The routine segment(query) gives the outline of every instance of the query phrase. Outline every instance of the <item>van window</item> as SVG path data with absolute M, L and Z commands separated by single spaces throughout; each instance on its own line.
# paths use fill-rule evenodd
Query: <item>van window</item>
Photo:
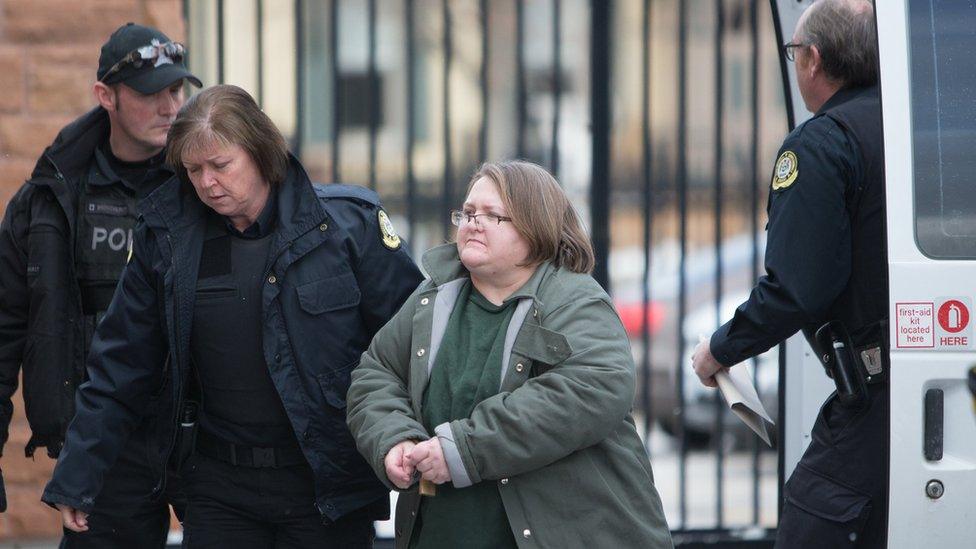
M 914 187 L 916 240 L 920 250 L 930 257 L 941 259 L 959 259 L 976 258 L 976 100 L 976 52 L 976 2 L 953 0 L 910 0 L 911 95 L 913 130 Z

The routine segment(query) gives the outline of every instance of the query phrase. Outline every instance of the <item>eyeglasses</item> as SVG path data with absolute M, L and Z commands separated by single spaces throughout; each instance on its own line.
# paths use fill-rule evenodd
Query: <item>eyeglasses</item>
M 787 61 L 794 62 L 795 60 L 795 50 L 798 48 L 805 47 L 809 46 L 807 44 L 790 42 L 782 45 L 782 49 L 785 57 Z
M 459 211 L 456 210 L 451 212 L 450 220 L 453 225 L 460 227 L 467 222 L 469 224 L 478 221 L 482 226 L 491 224 L 500 225 L 501 222 L 512 222 L 512 218 L 491 213 L 484 213 L 478 214 Z
M 109 69 L 99 80 L 103 82 L 112 75 L 124 69 L 127 65 L 131 65 L 136 69 L 140 68 L 147 62 L 152 62 L 154 67 L 166 64 L 181 63 L 187 51 L 183 44 L 176 42 L 159 43 L 157 39 L 153 39 L 150 44 L 131 51 Z

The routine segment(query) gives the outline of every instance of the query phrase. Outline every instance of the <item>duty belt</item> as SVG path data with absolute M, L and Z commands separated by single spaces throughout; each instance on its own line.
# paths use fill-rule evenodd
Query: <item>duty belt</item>
M 844 404 L 852 406 L 864 406 L 868 398 L 868 385 L 883 383 L 886 379 L 885 372 L 886 354 L 883 342 L 866 338 L 869 343 L 856 346 L 852 344 L 851 337 L 843 323 L 835 320 L 826 323 L 817 329 L 810 343 L 816 351 L 826 373 L 834 382 L 837 396 Z
M 208 457 L 229 463 L 232 465 L 251 468 L 284 468 L 308 463 L 307 462 L 299 446 L 277 447 L 256 447 L 234 444 L 200 428 L 197 434 L 196 443 L 196 448 L 199 453 Z

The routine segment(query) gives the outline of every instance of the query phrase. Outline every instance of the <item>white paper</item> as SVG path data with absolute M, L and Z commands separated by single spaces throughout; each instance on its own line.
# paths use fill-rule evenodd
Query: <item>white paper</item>
M 746 362 L 733 367 L 721 370 L 714 375 L 722 396 L 733 413 L 737 416 L 768 445 L 772 446 L 766 424 L 773 425 L 774 423 L 762 404 L 752 380 L 752 370 Z M 703 336 L 699 336 L 700 342 L 708 341 Z
M 732 412 L 736 415 L 768 445 L 772 446 L 766 423 L 773 425 L 772 421 L 759 398 L 755 387 L 752 382 L 752 374 L 747 364 L 741 364 L 728 369 L 718 372 L 715 377 L 721 393 Z

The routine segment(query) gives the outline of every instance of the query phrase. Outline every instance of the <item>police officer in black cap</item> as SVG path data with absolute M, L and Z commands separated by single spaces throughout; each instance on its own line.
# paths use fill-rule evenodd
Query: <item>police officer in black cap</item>
M 705 385 L 715 387 L 714 373 L 763 352 L 802 329 L 838 388 L 823 407 L 814 428 L 810 445 L 785 486 L 785 501 L 779 524 L 777 547 L 882 547 L 886 545 L 888 434 L 887 342 L 888 294 L 881 118 L 877 84 L 878 66 L 873 6 L 866 0 L 819 0 L 802 14 L 791 42 L 783 46 L 788 59 L 795 61 L 799 88 L 813 118 L 798 126 L 785 140 L 775 165 L 769 194 L 766 272 L 732 318 L 695 349 L 693 369 Z
M 74 407 L 75 390 L 86 378 L 85 360 L 94 329 L 107 307 L 126 261 L 136 217 L 136 202 L 174 174 L 163 162 L 167 132 L 184 100 L 184 82 L 202 85 L 185 67 L 185 48 L 156 29 L 130 23 L 115 31 L 101 49 L 94 95 L 100 105 L 65 127 L 40 157 L 31 176 L 8 205 L 0 230 L 0 442 L 6 442 L 19 369 L 23 366 L 24 398 L 32 434 L 25 451 L 31 457 L 37 447 L 46 447 L 49 457 L 58 457 Z M 166 502 L 149 500 L 161 474 L 148 468 L 146 442 L 137 432 L 107 475 L 105 488 L 94 503 L 87 533 L 66 532 L 62 547 L 164 547 L 170 518 Z M 150 409 L 144 425 L 154 420 Z

